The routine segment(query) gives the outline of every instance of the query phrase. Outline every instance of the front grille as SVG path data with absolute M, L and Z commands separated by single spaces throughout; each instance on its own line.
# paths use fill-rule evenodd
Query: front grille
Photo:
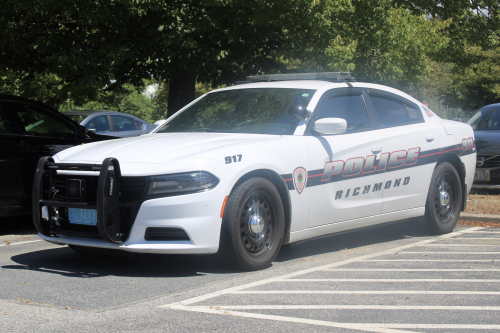
M 477 159 L 476 168 L 480 168 L 485 169 L 491 168 L 500 167 L 500 155 L 477 155 Z
M 119 206 L 120 223 L 121 229 L 126 236 L 129 233 L 137 215 L 145 193 L 147 189 L 148 181 L 148 177 L 120 177 Z M 55 175 L 54 184 L 56 192 L 53 199 L 62 202 L 78 202 L 82 200 L 71 199 L 67 193 L 66 181 L 70 179 L 86 180 L 86 196 L 84 201 L 91 203 L 97 201 L 97 187 L 99 176 L 67 175 Z M 57 219 L 59 224 L 51 231 L 56 234 L 96 238 L 101 238 L 96 226 L 73 224 L 69 222 L 68 208 L 60 206 L 57 210 Z
M 119 194 L 120 203 L 125 202 L 123 203 L 139 200 L 144 195 L 147 188 L 148 181 L 147 177 L 121 177 L 120 182 L 120 196 Z M 87 190 L 86 201 L 97 201 L 97 190 L 98 176 L 86 176 L 64 175 L 58 175 L 55 179 L 55 187 L 58 192 L 57 192 L 56 196 L 58 200 L 62 200 L 73 201 L 67 196 L 66 189 L 66 180 L 71 179 L 78 179 L 85 180 L 87 185 Z

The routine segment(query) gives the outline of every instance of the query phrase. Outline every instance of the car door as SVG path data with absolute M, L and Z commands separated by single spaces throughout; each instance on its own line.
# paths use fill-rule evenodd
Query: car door
M 6 216 L 12 213 L 18 213 L 22 206 L 30 202 L 31 197 L 30 193 L 30 189 L 33 176 L 29 174 L 30 169 L 30 150 L 26 140 L 19 136 L 12 133 L 12 120 L 6 110 L 4 103 L 0 103 L 0 172 L 2 176 L 0 178 L 0 216 Z
M 390 155 L 386 172 L 386 181 L 387 187 L 384 191 L 383 198 L 382 213 L 387 213 L 425 206 L 430 180 L 433 172 L 434 164 L 424 164 L 419 158 L 428 154 L 439 148 L 439 139 L 436 134 L 444 131 L 439 124 L 425 123 L 422 113 L 416 104 L 400 96 L 387 92 L 375 90 L 368 90 L 369 99 L 368 105 L 373 107 L 376 121 L 381 129 L 384 140 L 384 148 Z
M 136 128 L 136 124 L 134 119 L 130 117 L 119 115 L 111 115 L 111 117 L 114 129 L 114 136 L 121 137 L 131 137 L 140 135 L 144 133 Z
M 22 183 L 21 206 L 28 210 L 31 205 L 31 192 L 33 179 L 37 162 L 40 157 L 49 155 L 53 155 L 62 150 L 73 146 L 79 143 L 76 138 L 75 129 L 76 125 L 60 116 L 56 112 L 31 103 L 19 101 L 7 101 L 2 103 L 2 107 L 7 114 L 10 120 L 10 130 L 11 140 L 16 141 L 17 157 L 19 164 L 19 179 Z
M 308 172 L 307 187 L 311 194 L 310 215 L 310 227 L 315 227 L 323 225 L 378 215 L 381 210 L 386 156 L 384 154 L 383 139 L 380 130 L 374 129 L 365 102 L 365 95 L 361 89 L 349 88 L 341 90 L 337 89 L 325 94 L 319 102 L 315 110 L 311 123 L 319 119 L 331 117 L 346 119 L 347 125 L 347 130 L 344 134 L 332 135 L 320 135 L 312 130 L 307 138 L 311 168 Z

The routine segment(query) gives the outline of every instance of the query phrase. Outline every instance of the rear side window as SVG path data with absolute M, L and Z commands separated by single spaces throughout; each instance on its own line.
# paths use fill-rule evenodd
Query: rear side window
M 109 124 L 108 117 L 107 115 L 101 115 L 90 119 L 85 125 L 86 128 L 91 129 L 95 129 L 96 133 L 109 132 L 110 132 L 110 128 Z
M 145 130 L 146 128 L 146 126 L 141 122 L 136 120 L 136 129 L 139 130 Z
M 420 122 L 420 116 L 418 116 L 422 113 L 413 105 L 407 105 L 405 104 L 410 123 L 413 123 Z
M 122 116 L 112 115 L 112 119 L 114 126 L 115 132 L 126 131 L 131 131 L 136 130 L 134 121 L 133 119 L 128 117 Z
M 412 123 L 416 123 L 421 121 L 420 114 L 418 107 L 411 103 L 398 98 L 393 98 L 383 94 L 370 94 L 370 99 L 375 109 L 380 127 L 389 127 L 406 125 Z
M 472 126 L 474 130 L 486 131 L 491 130 L 500 130 L 500 109 L 490 108 L 486 109 L 482 109 L 477 112 L 467 123 Z
M 341 118 L 346 120 L 347 124 L 347 132 L 361 131 L 369 129 L 370 127 L 365 104 L 361 93 L 354 94 L 335 95 L 322 100 L 317 110 L 318 114 L 318 119 L 327 118 Z

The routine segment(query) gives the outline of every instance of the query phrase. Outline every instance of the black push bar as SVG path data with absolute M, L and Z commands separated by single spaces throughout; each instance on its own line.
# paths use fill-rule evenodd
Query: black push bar
M 56 224 L 59 207 L 93 209 L 97 209 L 97 224 L 98 234 L 105 240 L 112 243 L 119 244 L 123 243 L 125 237 L 120 226 L 119 194 L 121 177 L 120 165 L 116 158 L 106 158 L 101 165 L 95 164 L 87 164 L 55 163 L 52 157 L 46 156 L 39 159 L 36 170 L 33 187 L 33 214 L 34 224 L 37 230 L 43 235 L 49 237 L 59 234 L 68 234 L 68 231 L 64 231 Z M 100 171 L 97 186 L 96 202 L 82 201 L 66 201 L 56 200 L 55 195 L 57 191 L 55 187 L 55 179 L 57 175 L 57 170 L 88 171 Z M 97 233 L 95 232 L 88 232 L 88 237 L 95 237 Z M 80 232 L 79 235 L 85 236 L 85 232 Z

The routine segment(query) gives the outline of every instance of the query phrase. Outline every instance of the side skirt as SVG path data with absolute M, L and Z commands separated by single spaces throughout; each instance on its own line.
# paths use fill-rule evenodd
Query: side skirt
M 388 213 L 357 219 L 344 221 L 320 226 L 315 227 L 293 232 L 290 235 L 290 243 L 296 242 L 302 240 L 320 236 L 355 229 L 366 227 L 379 224 L 421 216 L 425 215 L 425 207 L 420 207 Z

